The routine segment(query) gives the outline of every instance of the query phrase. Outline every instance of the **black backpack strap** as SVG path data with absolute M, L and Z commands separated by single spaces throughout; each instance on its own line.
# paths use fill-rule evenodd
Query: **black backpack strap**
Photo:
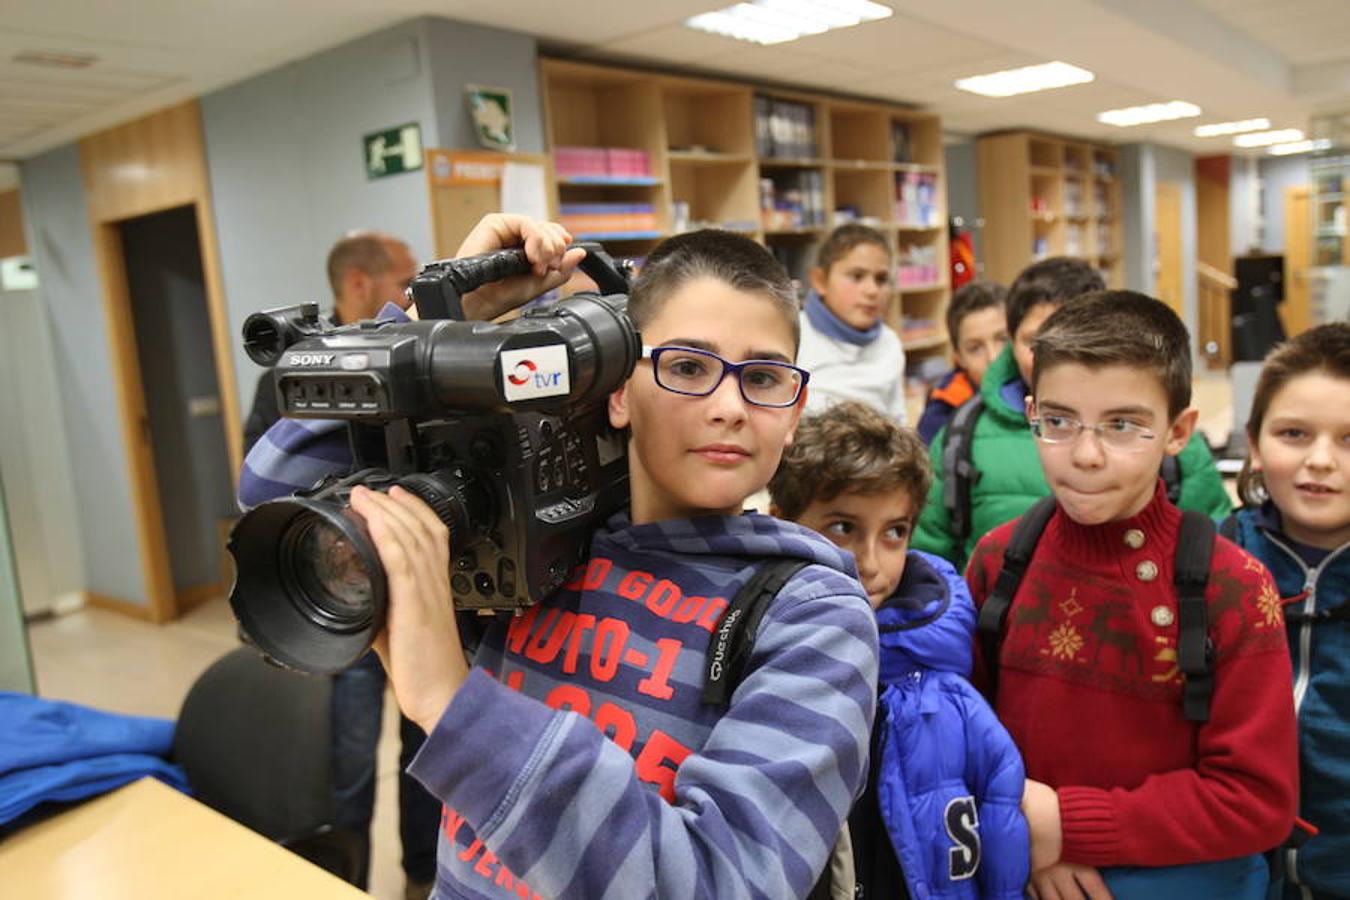
M 1213 688 L 1214 647 L 1208 633 L 1208 616 L 1205 596 L 1216 531 L 1215 523 L 1203 513 L 1184 510 L 1174 563 L 1174 581 L 1178 597 L 1178 665 L 1186 680 L 1183 687 L 1183 710 L 1187 721 L 1202 723 L 1208 721 Z
M 731 695 L 740 682 L 751 654 L 758 625 L 771 602 L 781 589 L 796 573 L 809 564 L 807 560 L 778 558 L 764 563 L 737 591 L 711 635 L 707 652 L 702 702 L 726 709 L 729 705 Z
M 1160 469 L 1160 474 L 1164 482 L 1167 499 L 1174 504 L 1178 504 L 1181 493 L 1182 483 L 1182 476 L 1178 456 L 1169 454 L 1164 456 Z
M 949 516 L 948 532 L 957 540 L 958 549 L 963 549 L 972 530 L 971 513 L 971 496 L 973 487 L 980 475 L 973 462 L 972 441 L 977 422 L 984 409 L 983 398 L 978 393 L 957 409 L 948 426 L 942 453 L 942 462 L 945 479 L 943 490 L 943 504 Z
M 1018 521 L 1014 527 L 1003 556 L 1002 565 L 993 589 L 979 610 L 977 631 L 988 677 L 990 701 L 997 698 L 999 656 L 1007 619 L 1013 600 L 1041 536 L 1055 509 L 1054 497 L 1046 497 L 1037 501 Z

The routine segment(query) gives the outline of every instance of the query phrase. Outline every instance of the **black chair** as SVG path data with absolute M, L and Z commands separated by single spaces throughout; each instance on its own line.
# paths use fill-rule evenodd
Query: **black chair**
M 278 843 L 346 881 L 354 883 L 362 876 L 360 836 L 334 825 L 334 798 L 330 767 L 330 726 L 331 678 L 301 675 L 272 665 L 251 648 L 241 647 L 216 660 L 193 684 L 179 714 L 173 749 L 175 760 L 182 765 L 197 799 L 236 821 Z

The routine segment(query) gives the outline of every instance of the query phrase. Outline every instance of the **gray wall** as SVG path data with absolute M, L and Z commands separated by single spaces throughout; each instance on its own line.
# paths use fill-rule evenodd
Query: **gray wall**
M 1311 185 L 1312 181 L 1307 154 L 1284 156 L 1271 156 L 1259 158 L 1258 169 L 1261 185 L 1261 213 L 1263 228 L 1261 247 L 1269 253 L 1283 254 L 1285 250 L 1285 213 L 1284 190 L 1289 187 Z
M 10 533 L 9 518 L 7 514 L 3 481 L 0 477 L 0 691 L 33 693 L 35 688 L 26 631 L 20 604 L 18 583 L 15 573 L 15 562 L 9 539 Z
M 1133 144 L 1119 148 L 1122 184 L 1122 217 L 1125 245 L 1126 287 L 1151 294 L 1154 288 L 1154 246 L 1155 188 L 1159 182 L 1178 183 L 1181 188 L 1181 244 L 1183 304 L 1183 318 L 1194 340 L 1197 320 L 1196 273 L 1197 247 L 1197 224 L 1194 158 L 1189 152 L 1159 145 Z
M 420 123 L 424 145 L 436 146 L 437 134 L 420 24 L 414 20 L 274 70 L 201 98 L 204 137 L 231 333 L 236 337 L 247 315 L 260 309 L 308 301 L 332 305 L 324 269 L 328 247 L 345 232 L 357 228 L 382 229 L 406 240 L 419 260 L 430 258 L 432 239 L 424 172 L 420 171 L 367 181 L 362 152 L 362 135 L 412 122 Z M 234 362 L 241 406 L 246 415 L 259 371 L 236 340 Z
M 363 165 L 361 136 L 411 122 L 420 123 L 425 147 L 476 147 L 462 94 L 465 81 L 512 88 L 518 150 L 542 152 L 543 132 L 537 84 L 536 42 L 529 36 L 426 17 L 401 24 L 279 68 L 201 98 L 207 158 L 232 336 L 237 335 L 245 317 L 256 310 L 310 300 L 332 305 L 323 265 L 329 248 L 342 233 L 355 228 L 377 228 L 407 240 L 419 261 L 430 261 L 434 247 L 424 171 L 367 181 Z M 235 343 L 235 366 L 242 415 L 246 415 L 260 371 Z
M 1261 239 L 1258 164 L 1255 158 L 1234 155 L 1230 160 L 1229 208 L 1230 222 L 1230 254 L 1234 257 L 1245 254 L 1252 246 L 1260 246 Z
M 1149 293 L 1153 291 L 1152 260 L 1152 226 L 1154 215 L 1154 160 L 1151 146 L 1142 144 L 1123 145 L 1119 151 L 1121 186 L 1121 211 L 1124 247 L 1125 271 L 1125 284 L 1128 289 Z
M 94 261 L 89 222 L 77 147 L 73 143 L 21 163 L 20 182 L 31 252 L 40 278 L 39 292 L 49 318 L 54 372 L 59 386 L 69 464 L 68 476 L 79 504 L 77 518 L 83 562 L 83 586 L 93 592 L 136 603 L 147 603 L 147 592 L 141 567 L 142 549 L 137 534 L 109 346 L 109 330 Z
M 959 143 L 946 144 L 943 149 L 947 183 L 947 201 L 950 216 L 960 216 L 964 221 L 963 229 L 971 232 L 977 265 L 982 267 L 982 228 L 977 227 L 979 218 L 978 186 L 975 141 L 967 139 Z
M 512 88 L 519 150 L 543 150 L 534 40 L 526 35 L 419 18 L 278 68 L 201 98 L 206 153 L 231 333 L 237 335 L 246 315 L 259 309 L 309 300 L 332 302 L 323 269 L 328 248 L 343 232 L 360 226 L 385 230 L 406 239 L 419 259 L 431 258 L 432 238 L 424 171 L 366 181 L 361 136 L 412 122 L 421 124 L 424 146 L 474 146 L 463 105 L 464 81 Z M 117 403 L 101 291 L 95 267 L 77 146 L 73 143 L 21 163 L 20 184 L 50 343 L 47 373 L 59 389 L 61 435 L 54 450 L 33 460 L 52 483 L 70 486 L 49 529 L 69 557 L 55 571 L 80 587 L 130 602 L 147 602 Z M 242 413 L 251 401 L 258 372 L 236 343 L 234 361 Z
M 53 609 L 61 598 L 84 588 L 84 565 L 63 410 L 46 304 L 38 290 L 0 292 L 0 383 L 8 388 L 0 393 L 0 476 L 6 484 L 9 519 L 16 524 L 11 534 L 25 614 L 35 614 Z
M 463 92 L 466 83 L 511 88 L 516 150 L 523 153 L 543 153 L 545 148 L 537 66 L 536 40 L 530 36 L 436 18 L 426 18 L 423 22 L 440 147 L 455 148 L 479 148 Z

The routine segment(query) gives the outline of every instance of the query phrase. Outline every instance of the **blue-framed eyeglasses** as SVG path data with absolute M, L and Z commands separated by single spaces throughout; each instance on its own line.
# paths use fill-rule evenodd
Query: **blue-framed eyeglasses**
M 681 346 L 643 346 L 642 358 L 651 360 L 657 385 L 671 392 L 691 396 L 705 396 L 714 392 L 727 374 L 735 374 L 742 397 L 753 405 L 772 408 L 790 407 L 796 403 L 809 379 L 809 372 L 791 364 L 767 360 L 749 360 L 739 363 L 732 363 L 709 351 Z

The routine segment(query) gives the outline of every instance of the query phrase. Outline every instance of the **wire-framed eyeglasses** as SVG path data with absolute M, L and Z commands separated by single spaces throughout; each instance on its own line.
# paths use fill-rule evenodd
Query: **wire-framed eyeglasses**
M 736 376 L 742 397 L 753 405 L 772 408 L 790 407 L 796 403 L 809 379 L 809 372 L 791 364 L 768 360 L 749 360 L 739 363 L 733 363 L 709 351 L 681 346 L 642 347 L 642 358 L 651 360 L 656 384 L 666 390 L 687 396 L 705 396 L 713 393 L 728 373 Z
M 1072 443 L 1084 431 L 1094 432 L 1104 445 L 1117 450 L 1134 452 L 1143 449 L 1157 437 L 1154 432 L 1128 419 L 1114 418 L 1089 426 L 1075 417 L 1057 414 L 1044 414 L 1030 420 L 1032 432 L 1037 439 L 1049 444 Z

